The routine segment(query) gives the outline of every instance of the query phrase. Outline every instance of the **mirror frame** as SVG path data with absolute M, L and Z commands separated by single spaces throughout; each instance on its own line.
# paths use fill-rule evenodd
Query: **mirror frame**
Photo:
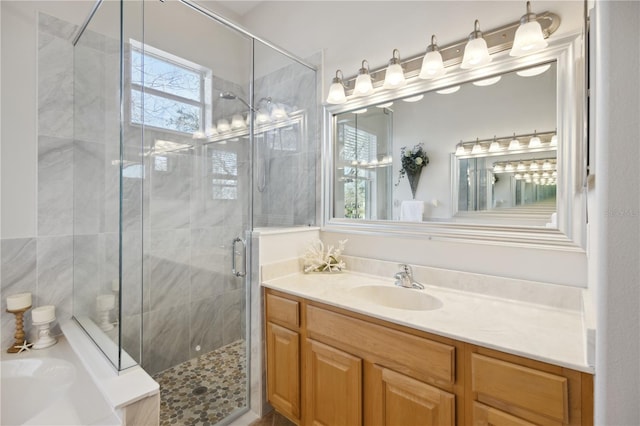
M 371 96 L 360 98 L 349 96 L 347 103 L 336 105 L 324 104 L 323 125 L 324 132 L 323 151 L 323 229 L 327 231 L 399 236 L 454 241 L 460 241 L 584 252 L 586 245 L 586 220 L 587 146 L 586 87 L 583 33 L 576 33 L 557 40 L 549 40 L 549 46 L 540 52 L 523 57 L 510 57 L 508 50 L 492 55 L 493 61 L 480 69 L 462 70 L 457 66 L 450 67 L 446 75 L 436 80 L 422 80 L 407 74 L 407 86 L 396 90 L 376 90 Z M 557 134 L 560 141 L 557 152 L 559 171 L 557 197 L 558 228 L 450 222 L 407 222 L 334 218 L 334 146 L 336 139 L 336 115 L 425 92 L 436 90 L 553 61 L 557 62 L 557 105 Z M 457 141 L 452 141 L 452 148 Z

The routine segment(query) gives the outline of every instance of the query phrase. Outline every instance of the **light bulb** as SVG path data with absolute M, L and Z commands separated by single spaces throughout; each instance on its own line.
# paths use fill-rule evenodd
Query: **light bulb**
M 479 21 L 477 19 L 474 25 L 474 31 L 469 36 L 469 40 L 465 46 L 462 63 L 459 68 L 466 69 L 470 69 L 479 67 L 488 64 L 492 59 L 489 54 L 487 45 L 480 30 Z
M 353 93 L 354 96 L 367 96 L 373 92 L 373 87 L 371 77 L 369 73 L 369 68 L 368 61 L 364 60 L 362 62 L 362 66 L 356 79 L 355 85 Z
M 434 79 L 440 77 L 445 74 L 445 70 L 442 57 L 439 51 L 437 44 L 435 35 L 432 35 L 431 44 L 427 47 L 425 56 L 424 56 L 419 77 L 422 79 Z
M 541 26 L 536 20 L 536 16 L 531 10 L 530 2 L 527 0 L 526 7 L 526 14 L 522 16 L 520 21 L 521 23 L 516 32 L 512 48 L 510 52 L 510 56 L 523 56 L 538 51 L 546 47 L 548 44 L 544 37 Z
M 402 67 L 400 64 L 400 55 L 398 49 L 394 49 L 392 58 L 390 59 L 388 67 L 385 74 L 385 80 L 383 86 L 384 89 L 393 89 L 402 87 L 406 85 L 406 81 Z

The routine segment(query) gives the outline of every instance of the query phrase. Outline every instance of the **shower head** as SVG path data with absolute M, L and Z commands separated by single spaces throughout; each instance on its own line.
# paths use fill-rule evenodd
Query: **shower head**
M 255 112 L 255 110 L 250 104 L 240 97 L 234 93 L 229 91 L 224 91 L 226 92 L 221 92 L 219 96 L 221 99 L 228 100 L 238 100 L 248 107 L 251 110 Z

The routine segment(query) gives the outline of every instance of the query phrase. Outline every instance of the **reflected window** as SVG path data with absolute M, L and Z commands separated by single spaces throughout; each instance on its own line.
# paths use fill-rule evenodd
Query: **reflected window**
M 210 86 L 211 71 L 167 52 L 131 40 L 130 81 L 130 120 L 132 124 L 142 124 L 162 129 L 191 134 L 204 128 L 204 120 L 206 109 L 205 94 Z
M 345 124 L 338 128 L 338 138 L 342 146 L 341 154 L 344 166 L 344 174 L 340 178 L 343 184 L 344 196 L 344 218 L 363 218 L 370 217 L 371 182 L 375 180 L 376 175 L 375 171 L 369 168 L 371 160 L 377 158 L 377 136 L 364 130 Z
M 231 151 L 211 149 L 212 181 L 212 195 L 213 199 L 228 200 L 236 200 L 238 193 L 238 174 L 237 153 Z

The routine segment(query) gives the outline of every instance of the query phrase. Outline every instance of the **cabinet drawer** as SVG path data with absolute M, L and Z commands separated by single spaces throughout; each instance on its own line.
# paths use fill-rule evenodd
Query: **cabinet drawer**
M 475 402 L 473 404 L 473 426 L 535 426 L 535 424 L 516 417 L 494 408 Z
M 367 322 L 314 306 L 308 305 L 306 311 L 307 318 L 306 322 L 308 332 L 319 339 L 326 338 L 330 344 L 342 346 L 352 352 L 372 356 L 375 362 L 433 384 L 442 385 L 453 385 L 455 381 L 455 347 L 403 332 Z
M 472 390 L 478 394 L 478 400 L 516 414 L 524 409 L 560 423 L 568 423 L 569 414 L 568 401 L 568 382 L 567 378 L 474 353 L 472 357 Z
M 300 324 L 299 307 L 299 302 L 268 293 L 266 295 L 267 320 L 278 322 L 284 325 L 288 325 L 293 327 L 298 328 Z

